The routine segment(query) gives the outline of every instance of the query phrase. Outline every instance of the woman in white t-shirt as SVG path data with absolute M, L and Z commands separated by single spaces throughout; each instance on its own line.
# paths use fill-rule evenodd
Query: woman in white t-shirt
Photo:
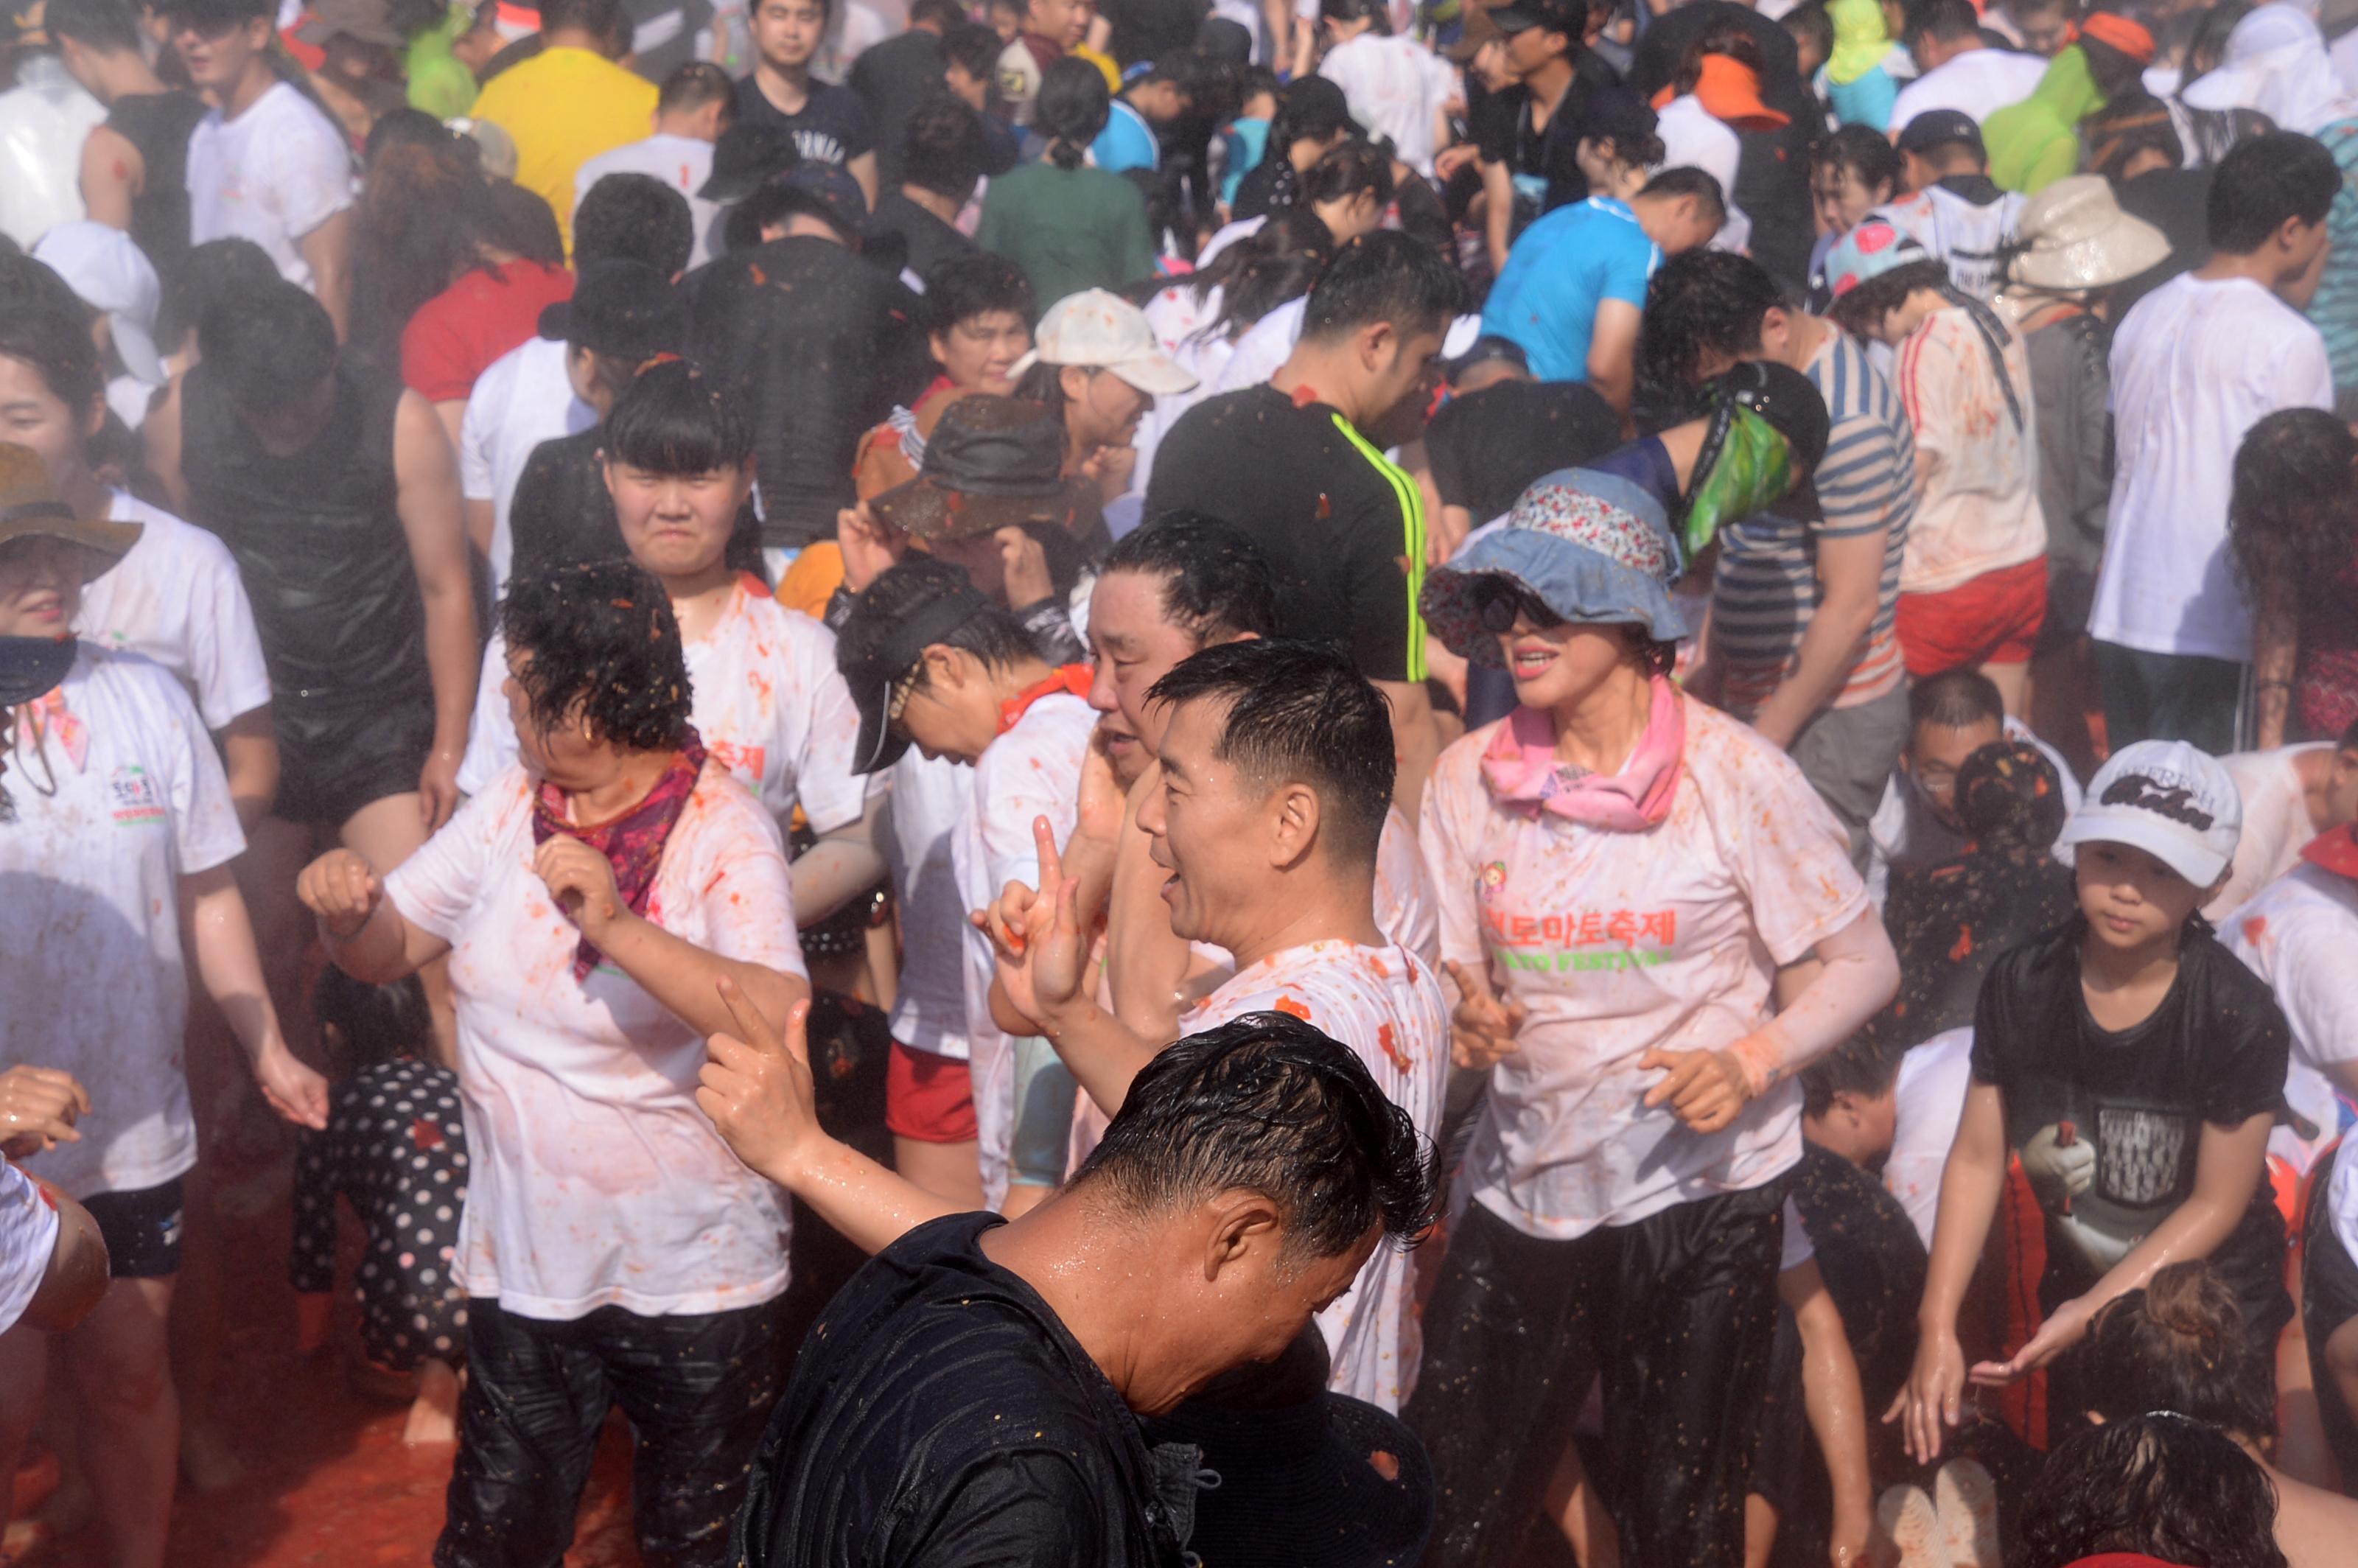
M 1894 992 L 1898 967 L 1837 826 L 1790 758 L 1749 730 L 1681 693 L 1667 676 L 1690 622 L 1669 589 L 1684 564 L 1652 486 L 1675 494 L 1696 442 L 1689 428 L 1532 485 L 1501 527 L 1429 578 L 1421 604 L 1433 633 L 1461 656 L 1509 670 L 1521 707 L 1445 751 L 1425 795 L 1422 838 L 1442 906 L 1443 954 L 1462 997 L 1455 1018 L 1460 1062 L 1496 1065 L 1460 1175 L 1467 1206 L 1425 1315 L 1425 1366 L 1406 1414 L 1432 1454 L 1441 1498 L 1433 1563 L 1488 1562 L 1528 1528 L 1593 1377 L 1603 1378 L 1608 1471 L 1599 1478 L 1626 1556 L 1646 1563 L 1741 1561 L 1744 1475 L 1776 1318 L 1780 1212 L 1801 1147 L 1797 1071 L 1864 1022 Z M 1773 1006 L 1779 969 L 1816 959 L 1818 967 L 1780 1012 Z
M 298 887 L 336 963 L 357 979 L 384 984 L 449 955 L 471 1172 L 455 1266 L 468 1294 L 468 1385 L 439 1559 L 556 1560 L 570 1538 L 580 1489 L 610 1402 L 620 1402 L 635 1430 L 639 1543 L 650 1561 L 702 1562 L 741 1499 L 746 1464 L 780 1389 L 779 1298 L 787 1284 L 787 1212 L 774 1188 L 738 1162 L 691 1099 L 706 1034 L 730 1026 L 726 997 L 779 1019 L 808 994 L 776 821 L 695 732 L 680 628 L 660 582 L 630 562 L 609 561 L 528 572 L 513 580 L 502 606 L 509 702 L 524 760 L 492 779 L 418 851 L 381 882 L 364 860 L 337 849 L 305 869 Z
M 182 1062 L 188 995 L 182 925 L 202 983 L 238 1036 L 264 1093 L 283 1116 L 314 1128 L 325 1125 L 325 1084 L 289 1053 L 267 997 L 246 907 L 228 864 L 245 846 L 210 737 L 177 680 L 145 657 L 83 644 L 60 684 L 9 713 L 0 855 L 0 1069 L 32 1065 L 67 1074 L 87 1090 L 88 1106 L 69 1140 L 29 1158 L 29 1168 L 88 1208 L 107 1245 L 112 1280 L 104 1300 L 62 1343 L 80 1401 L 82 1452 L 112 1562 L 159 1563 L 177 1471 L 179 1412 L 166 1368 L 166 1327 L 180 1256 L 181 1178 L 197 1162 L 196 1130 Z M 0 443 L 0 636 L 69 637 L 84 587 L 137 542 L 137 526 L 75 516 L 29 448 Z M 23 1325 L 0 1336 L 0 1475 L 10 1472 L 42 1394 L 49 1345 Z

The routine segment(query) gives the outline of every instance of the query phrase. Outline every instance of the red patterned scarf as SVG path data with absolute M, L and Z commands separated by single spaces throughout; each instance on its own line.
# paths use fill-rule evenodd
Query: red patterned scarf
M 560 834 L 577 838 L 605 856 L 614 871 L 618 892 L 628 909 L 644 916 L 667 838 L 692 793 L 706 759 L 706 748 L 691 725 L 683 745 L 650 792 L 634 806 L 605 823 L 585 826 L 567 821 L 565 797 L 553 785 L 544 783 L 535 796 L 533 828 L 535 847 Z M 603 957 L 585 935 L 579 943 L 573 968 L 577 981 L 586 981 Z

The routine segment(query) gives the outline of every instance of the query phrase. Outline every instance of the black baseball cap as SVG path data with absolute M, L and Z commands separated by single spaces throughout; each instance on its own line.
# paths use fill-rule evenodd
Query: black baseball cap
M 680 350 L 685 333 L 679 297 L 661 271 L 643 262 L 617 257 L 594 260 L 580 268 L 571 297 L 545 307 L 537 322 L 539 337 L 639 363 Z
M 855 178 L 842 166 L 806 161 L 763 182 L 760 194 L 773 205 L 777 216 L 800 211 L 821 219 L 835 228 L 847 244 L 858 249 L 866 232 L 868 214 L 866 197 Z M 765 222 L 775 221 L 764 213 Z
M 701 198 L 722 204 L 741 200 L 773 176 L 794 167 L 801 160 L 798 148 L 791 133 L 773 125 L 741 119 L 728 127 L 715 144 L 708 178 L 697 192 Z
M 75 661 L 78 644 L 72 637 L 0 636 L 0 709 L 42 697 L 59 684 Z
M 1585 31 L 1589 8 L 1585 0 L 1511 0 L 1510 5 L 1490 7 L 1490 21 L 1501 34 L 1510 35 L 1533 28 L 1563 33 L 1577 43 Z
M 853 762 L 854 773 L 872 773 L 892 766 L 909 750 L 910 739 L 894 729 L 891 706 L 893 688 L 914 670 L 927 647 L 939 643 L 995 601 L 972 588 L 961 586 L 920 607 L 899 624 L 865 661 L 838 666 L 860 718 Z
M 1969 146 L 1976 156 L 1986 157 L 1979 124 L 1971 115 L 1954 109 L 1935 109 L 1915 115 L 1902 130 L 1895 144 L 1899 152 L 1922 154 L 1945 146 L 1961 144 Z

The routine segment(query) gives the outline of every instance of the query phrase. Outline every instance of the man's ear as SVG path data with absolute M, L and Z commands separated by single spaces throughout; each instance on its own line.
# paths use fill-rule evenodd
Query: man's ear
M 1265 1195 L 1249 1188 L 1231 1188 L 1206 1201 L 1203 1212 L 1206 1220 L 1203 1272 L 1206 1283 L 1217 1281 L 1223 1271 L 1243 1266 L 1256 1255 L 1275 1249 L 1282 1236 L 1281 1217 L 1276 1204 Z
M 1322 804 L 1315 791 L 1304 783 L 1291 782 L 1280 786 L 1271 795 L 1267 807 L 1271 830 L 1270 859 L 1272 868 L 1284 870 L 1300 863 L 1314 849 L 1323 819 Z
M 938 690 L 955 691 L 962 688 L 967 680 L 968 665 L 961 651 L 944 644 L 930 644 L 923 651 L 922 661 L 925 673 L 925 684 Z
M 1388 321 L 1379 321 L 1360 329 L 1357 337 L 1358 356 L 1363 369 L 1372 373 L 1379 373 L 1390 368 L 1391 359 L 1398 350 L 1398 338 L 1392 324 Z

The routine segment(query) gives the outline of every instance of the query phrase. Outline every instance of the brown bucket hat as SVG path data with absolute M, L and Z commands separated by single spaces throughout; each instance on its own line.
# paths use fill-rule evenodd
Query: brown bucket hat
M 112 568 L 140 539 L 142 524 L 77 517 L 70 505 L 59 496 L 39 455 L 18 444 L 0 442 L 0 547 L 17 538 L 38 535 L 58 538 L 84 547 L 87 555 L 82 580 L 86 583 Z
M 868 505 L 885 522 L 920 540 L 965 538 L 1030 522 L 1069 525 L 1078 505 L 1076 488 L 1062 476 L 1065 438 L 1063 422 L 1037 403 L 1008 396 L 977 394 L 960 398 L 946 408 L 926 442 L 918 476 L 872 498 Z

